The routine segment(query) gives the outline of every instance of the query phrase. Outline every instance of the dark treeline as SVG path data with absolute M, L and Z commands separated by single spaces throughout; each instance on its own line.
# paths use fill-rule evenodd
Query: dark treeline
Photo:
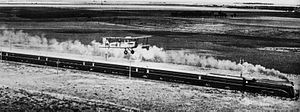
M 67 18 L 65 19 L 70 20 L 70 18 L 82 18 L 76 20 L 80 21 L 84 21 L 95 20 L 95 18 L 107 17 L 128 16 L 144 16 L 165 17 L 185 17 L 189 18 L 202 17 L 213 17 L 217 18 L 236 17 L 262 16 L 268 16 L 287 17 L 291 17 L 300 18 L 300 13 L 298 12 L 240 12 L 236 11 L 236 12 L 232 11 L 228 12 L 224 11 L 179 11 L 157 10 L 103 10 L 89 10 L 77 8 L 78 9 L 56 8 L 41 8 L 33 7 L 35 8 L 25 7 L 1 7 L 0 10 L 0 20 L 5 21 L 12 21 L 15 19 L 6 19 L 11 17 L 26 18 L 23 20 L 42 20 L 49 21 L 53 20 L 56 21 L 60 19 L 61 20 L 65 20 L 61 18 Z

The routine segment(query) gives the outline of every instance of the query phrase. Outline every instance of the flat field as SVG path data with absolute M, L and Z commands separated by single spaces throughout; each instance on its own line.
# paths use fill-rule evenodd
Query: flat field
M 32 111 L 171 111 L 169 112 L 178 111 L 220 111 L 224 112 L 241 111 L 273 111 L 277 110 L 288 111 L 297 111 L 300 102 L 288 99 L 269 96 L 263 96 L 256 94 L 243 93 L 239 91 L 219 89 L 166 82 L 132 78 L 128 80 L 128 77 L 97 73 L 80 71 L 67 69 L 57 69 L 54 67 L 49 67 L 33 65 L 26 65 L 19 63 L 3 62 L 5 63 L 0 63 L 0 89 L 1 93 L 0 100 L 0 111 L 19 111 L 23 110 Z

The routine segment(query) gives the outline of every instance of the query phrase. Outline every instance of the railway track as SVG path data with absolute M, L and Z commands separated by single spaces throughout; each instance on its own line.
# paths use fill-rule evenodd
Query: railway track
M 256 79 L 249 79 L 242 77 L 225 75 L 223 74 L 203 74 L 175 71 L 153 68 L 149 68 L 137 66 L 131 66 L 123 64 L 108 63 L 102 62 L 97 62 L 75 59 L 69 59 L 52 56 L 34 55 L 32 54 L 20 53 L 9 51 L 3 51 L 0 53 L 1 57 L 1 60 L 11 61 L 18 62 L 49 66 L 56 67 L 81 70 L 95 72 L 106 73 L 120 75 L 125 75 L 127 76 L 130 72 L 131 77 L 146 78 L 150 79 L 167 81 L 183 83 L 202 86 L 207 86 L 217 88 L 236 90 L 269 95 L 285 97 L 289 98 L 298 99 L 299 95 L 299 90 L 296 90 L 293 83 L 289 81 L 279 81 Z

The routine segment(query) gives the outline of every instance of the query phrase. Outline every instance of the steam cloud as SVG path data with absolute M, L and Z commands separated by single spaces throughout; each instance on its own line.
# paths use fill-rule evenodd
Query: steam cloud
M 135 54 L 132 55 L 133 60 L 146 61 L 165 63 L 170 63 L 187 65 L 211 68 L 221 69 L 225 70 L 244 71 L 251 73 L 257 72 L 258 73 L 270 76 L 274 76 L 283 79 L 287 79 L 285 75 L 276 70 L 272 69 L 268 69 L 260 65 L 254 65 L 247 62 L 242 63 L 242 64 L 234 62 L 227 60 L 218 60 L 212 57 L 208 56 L 200 56 L 196 54 L 187 53 L 183 51 L 166 51 L 161 48 L 155 46 L 151 46 L 149 50 L 143 49 L 140 46 L 135 49 Z M 4 30 L 0 35 L 0 44 L 8 46 L 9 42 L 16 45 L 23 45 L 33 47 L 46 48 L 47 50 L 51 49 L 59 52 L 65 52 L 79 54 L 99 56 L 104 57 L 107 53 L 108 57 L 119 58 L 127 58 L 129 57 L 123 54 L 124 49 L 111 49 L 107 50 L 107 48 L 100 48 L 104 46 L 100 42 L 92 41 L 90 45 L 86 45 L 82 44 L 79 40 L 71 41 L 58 42 L 56 39 L 52 39 L 48 40 L 44 35 L 39 36 L 35 35 L 33 36 L 23 32 L 22 30 L 18 31 L 10 30 Z

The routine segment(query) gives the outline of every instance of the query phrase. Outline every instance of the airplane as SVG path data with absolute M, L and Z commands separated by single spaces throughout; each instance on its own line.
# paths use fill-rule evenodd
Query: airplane
M 150 46 L 148 43 L 148 38 L 152 36 L 143 36 L 135 37 L 127 36 L 125 37 L 103 37 L 102 40 L 104 47 L 105 48 L 117 48 L 121 49 L 124 48 L 125 50 L 124 49 L 124 54 L 128 54 L 128 52 L 129 50 L 131 54 L 134 54 L 135 51 L 133 49 L 138 47 L 139 44 L 138 41 L 141 40 L 143 41 L 141 42 L 146 44 L 141 44 L 143 49 L 145 49 L 149 50 Z

